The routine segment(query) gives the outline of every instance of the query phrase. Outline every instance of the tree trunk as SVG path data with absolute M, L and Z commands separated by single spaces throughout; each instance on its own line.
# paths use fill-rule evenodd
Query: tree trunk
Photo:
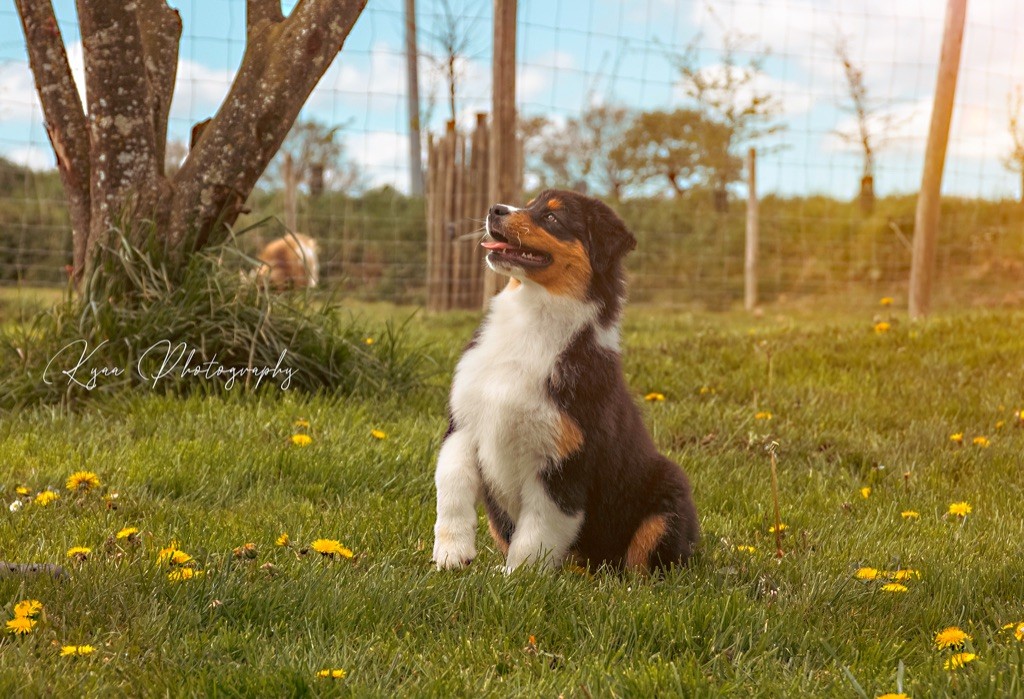
M 684 189 L 679 185 L 677 178 L 677 173 L 673 172 L 668 172 L 666 176 L 670 185 L 671 186 L 676 197 L 680 197 L 684 193 Z
M 259 178 L 288 133 L 306 99 L 341 48 L 367 0 L 299 0 L 287 18 L 282 15 L 280 0 L 246 0 L 246 52 L 231 88 L 217 115 L 193 131 L 193 145 L 180 169 L 170 179 L 163 175 L 168 115 L 175 80 L 181 27 L 180 15 L 162 0 L 76 0 L 86 68 L 86 110 L 79 99 L 50 0 L 15 0 L 29 51 L 29 58 L 68 202 L 74 241 L 74 276 L 80 283 L 115 228 L 137 243 L 152 230 L 180 262 L 203 245 L 223 240 Z
M 867 175 L 861 178 L 859 201 L 862 212 L 866 215 L 872 214 L 874 210 L 875 200 L 875 196 L 873 186 L 873 176 Z
M 718 182 L 715 186 L 713 193 L 714 208 L 717 213 L 727 213 L 729 209 L 728 191 L 724 182 Z
M 74 277 L 76 285 L 81 281 L 90 226 L 90 185 L 89 132 L 82 105 L 68 61 L 63 40 L 51 4 L 32 0 L 15 0 L 25 35 L 30 64 L 45 117 L 46 130 L 54 151 L 68 206 L 72 230 Z

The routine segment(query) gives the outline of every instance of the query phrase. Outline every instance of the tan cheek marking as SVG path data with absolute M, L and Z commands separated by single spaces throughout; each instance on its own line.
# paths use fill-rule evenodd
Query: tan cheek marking
M 561 412 L 557 429 L 555 444 L 557 453 L 560 458 L 564 458 L 580 450 L 584 442 L 583 433 L 573 417 Z
M 489 532 L 497 547 L 499 549 L 503 556 L 507 556 L 509 545 L 509 543 L 502 538 L 493 520 L 488 516 L 488 522 Z
M 665 515 L 653 515 L 642 522 L 634 534 L 626 553 L 626 563 L 628 567 L 646 570 L 650 567 L 650 559 L 653 552 L 664 535 L 667 527 Z
M 542 229 L 534 226 L 526 212 L 521 210 L 507 216 L 507 222 L 503 228 L 503 233 L 514 243 L 551 255 L 553 262 L 548 267 L 537 270 L 525 269 L 526 273 L 530 280 L 543 286 L 551 293 L 585 300 L 592 273 L 589 259 L 582 244 L 578 240 L 560 241 Z
M 585 298 L 592 274 L 589 259 L 580 241 L 563 242 L 555 240 L 546 235 L 545 245 L 538 245 L 537 248 L 551 255 L 554 263 L 542 270 L 527 270 L 530 279 L 546 287 L 550 293 L 581 299 Z

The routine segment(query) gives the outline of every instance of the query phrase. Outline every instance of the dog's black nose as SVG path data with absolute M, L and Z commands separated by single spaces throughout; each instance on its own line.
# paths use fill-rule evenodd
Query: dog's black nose
M 491 207 L 489 211 L 490 215 L 495 216 L 504 216 L 510 213 L 509 207 L 505 205 L 501 204 L 496 204 Z

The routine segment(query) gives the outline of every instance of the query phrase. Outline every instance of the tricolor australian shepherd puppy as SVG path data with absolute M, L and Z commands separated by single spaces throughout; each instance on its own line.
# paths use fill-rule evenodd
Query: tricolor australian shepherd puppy
M 492 299 L 488 314 L 457 365 L 450 395 L 450 424 L 437 460 L 437 513 L 433 559 L 439 570 L 466 567 L 476 556 L 477 502 L 484 502 L 491 533 L 506 560 L 506 573 L 528 563 L 557 568 L 569 559 L 581 564 L 650 569 L 688 561 L 698 540 L 699 526 L 688 480 L 678 465 L 659 453 L 624 380 L 620 359 L 619 324 L 625 289 L 622 260 L 637 242 L 619 217 L 605 203 L 568 191 L 546 190 L 524 208 L 495 204 L 488 213 L 484 243 L 490 268 L 511 278 L 503 291 Z

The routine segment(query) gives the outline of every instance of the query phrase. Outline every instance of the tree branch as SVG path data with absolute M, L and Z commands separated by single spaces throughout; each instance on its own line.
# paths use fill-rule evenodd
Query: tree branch
M 220 110 L 205 129 L 174 179 L 176 195 L 171 208 L 170 244 L 177 246 L 188 236 L 196 236 L 188 247 L 194 249 L 224 237 L 227 225 L 233 223 L 258 179 L 280 146 L 313 89 L 340 50 L 355 21 L 365 6 L 367 0 L 301 0 L 288 18 L 251 35 L 240 68 Z M 250 11 L 269 5 L 254 0 L 249 3 Z
M 280 0 L 247 0 L 246 7 L 246 26 L 247 42 L 251 43 L 256 35 L 264 29 L 263 24 L 267 22 L 277 24 L 284 20 Z
M 182 23 L 178 12 L 168 6 L 164 0 L 137 0 L 139 4 L 138 23 L 141 38 L 147 78 L 149 82 L 154 133 L 154 146 L 157 171 L 163 175 L 166 144 L 167 124 L 175 83 Z
M 138 18 L 139 2 L 124 3 L 120 0 L 76 0 L 84 51 L 86 78 L 86 92 L 90 138 L 90 160 L 96 169 L 91 178 L 91 231 L 86 252 L 87 274 L 97 245 L 106 240 L 107 232 L 117 223 L 116 219 L 129 208 L 134 209 L 134 220 L 152 219 L 155 215 L 157 194 L 157 172 L 153 107 Z
M 26 39 L 30 63 L 45 118 L 47 133 L 53 147 L 69 207 L 69 214 L 72 228 L 75 281 L 80 281 L 90 228 L 90 186 L 89 133 L 80 98 L 68 61 L 65 47 L 50 0 L 15 0 Z

